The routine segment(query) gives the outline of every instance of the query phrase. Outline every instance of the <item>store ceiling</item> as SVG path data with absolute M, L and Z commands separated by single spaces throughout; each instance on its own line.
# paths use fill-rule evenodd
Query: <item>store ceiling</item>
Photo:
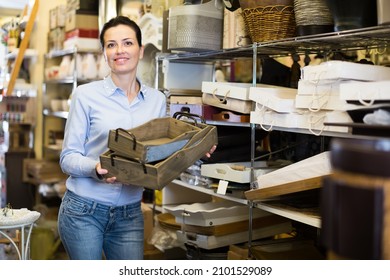
M 21 14 L 21 13 L 24 8 L 29 2 L 29 0 L 0 0 L 0 17 L 16 16 L 17 15 Z

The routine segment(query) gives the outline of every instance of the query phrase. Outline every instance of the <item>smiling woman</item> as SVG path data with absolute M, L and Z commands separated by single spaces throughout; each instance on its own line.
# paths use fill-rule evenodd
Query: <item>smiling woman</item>
M 139 90 L 139 85 L 135 78 L 137 66 L 139 61 L 143 56 L 144 47 L 142 45 L 140 32 L 137 33 L 135 30 L 125 25 L 119 25 L 114 28 L 108 29 L 105 33 L 102 42 L 104 54 L 107 62 L 111 70 L 111 76 L 116 84 L 120 86 L 126 93 L 129 103 L 133 100 Z M 124 75 L 125 79 L 122 78 Z
M 166 116 L 166 99 L 164 94 L 156 89 L 146 86 L 137 76 L 137 66 L 143 55 L 143 49 L 141 31 L 135 22 L 124 16 L 119 16 L 111 19 L 103 26 L 100 36 L 100 40 L 104 57 L 110 69 L 110 74 L 103 79 L 82 85 L 76 88 L 73 94 L 64 134 L 63 149 L 60 156 L 60 162 L 62 169 L 69 177 L 66 182 L 67 190 L 61 203 L 58 220 L 60 237 L 70 259 L 101 259 L 103 253 L 106 259 L 143 259 L 144 221 L 141 206 L 143 186 L 118 183 L 115 177 L 104 178 L 108 171 L 102 168 L 98 157 L 106 151 L 109 130 L 120 127 L 127 130 L 135 127 L 154 119 Z

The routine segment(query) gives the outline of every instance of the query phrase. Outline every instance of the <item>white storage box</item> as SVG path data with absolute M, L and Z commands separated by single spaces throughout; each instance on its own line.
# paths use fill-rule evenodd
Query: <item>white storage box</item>
M 353 101 L 359 101 L 363 105 L 372 105 L 373 102 L 377 100 L 390 100 L 390 79 L 385 81 L 367 82 L 361 82 L 355 81 L 347 83 L 342 83 L 340 86 L 340 99 L 344 100 Z
M 73 38 L 66 39 L 63 44 L 64 44 L 64 49 L 72 49 L 76 48 L 80 51 L 98 51 L 102 48 L 101 47 L 99 39 L 90 38 L 72 37 Z
M 240 221 L 247 220 L 248 218 L 248 206 L 225 200 L 224 201 L 200 203 L 187 204 L 183 204 L 175 206 L 165 206 L 165 209 L 173 215 L 174 215 L 177 223 L 204 226 L 213 226 Z M 265 217 L 272 214 L 262 210 L 255 208 L 253 210 L 253 218 Z
M 355 82 L 351 80 L 326 80 L 312 81 L 300 80 L 298 83 L 298 88 L 295 103 L 296 108 L 300 108 L 312 110 L 316 111 L 321 109 L 326 110 L 339 110 L 343 111 L 353 109 L 355 109 L 357 106 L 353 104 L 349 104 L 344 100 L 340 99 L 340 89 L 341 85 Z
M 323 110 L 337 110 L 344 111 L 354 109 L 358 107 L 357 105 L 353 104 L 349 104 L 344 100 L 340 99 L 340 96 L 328 95 L 315 95 L 311 96 L 305 95 L 297 95 L 295 102 L 295 107 L 298 108 L 308 109 L 312 111 Z
M 202 99 L 203 103 L 209 105 L 220 108 L 230 111 L 238 112 L 244 114 L 249 114 L 251 110 L 252 112 L 253 104 L 255 104 L 251 101 L 248 101 L 231 98 L 219 98 L 216 96 L 211 94 L 205 93 L 202 94 Z
M 191 51 L 218 50 L 222 49 L 223 22 L 224 6 L 220 0 L 212 0 L 209 2 L 204 4 L 190 5 L 180 5 L 169 9 L 168 32 L 168 49 L 172 50 Z
M 323 122 L 338 123 L 352 122 L 352 120 L 346 111 L 329 111 L 321 110 L 317 112 L 311 112 L 307 110 L 304 110 L 291 113 L 278 113 L 274 111 L 257 110 L 251 112 L 250 117 L 251 124 L 252 123 L 260 124 L 265 130 L 270 130 L 274 127 L 309 129 L 314 135 L 320 135 L 322 131 L 343 132 L 349 132 L 348 127 L 325 126 Z
M 295 109 L 295 98 L 298 90 L 292 88 L 273 86 L 258 86 L 256 87 L 251 87 L 249 93 L 249 98 L 256 102 L 256 106 L 260 107 L 264 106 L 278 112 L 282 113 L 293 112 Z
M 251 183 L 251 162 L 236 162 L 234 163 L 226 163 L 204 164 L 201 165 L 201 175 L 204 176 L 217 179 L 240 183 Z M 275 170 L 278 166 L 269 166 L 266 161 L 255 161 L 254 164 L 254 173 L 256 177 L 267 173 Z
M 340 94 L 340 84 L 343 83 L 347 83 L 351 81 L 349 80 L 320 80 L 316 81 L 302 80 L 302 79 L 298 81 L 297 95 L 320 96 L 339 96 Z
M 252 85 L 251 83 L 245 83 L 223 82 L 211 82 L 203 81 L 202 84 L 202 92 L 218 96 L 218 97 L 222 97 L 231 98 L 242 100 L 250 100 L 249 95 L 249 90 Z
M 250 122 L 262 125 L 265 129 L 270 130 L 275 126 L 277 127 L 292 128 L 308 128 L 308 116 L 311 112 L 306 111 L 287 113 L 280 113 L 270 110 L 257 110 L 257 107 L 256 110 L 251 112 L 250 118 Z M 320 119 L 324 119 L 325 113 L 323 112 L 319 112 L 315 115 Z
M 240 83 L 218 82 L 207 82 L 203 81 L 202 84 L 202 99 L 203 103 L 213 106 L 245 114 L 249 114 L 253 107 L 253 101 L 249 99 L 249 90 L 252 84 L 248 83 Z
M 357 63 L 341 61 L 327 61 L 329 62 L 324 62 L 318 65 L 310 65 L 306 66 L 301 69 L 301 79 L 311 81 L 342 79 L 348 79 L 364 81 L 371 81 L 390 80 L 390 68 L 383 66 L 373 65 Z
M 202 97 L 200 96 L 176 96 L 174 95 L 170 97 L 170 102 L 171 106 L 173 104 L 197 104 L 199 105 L 203 104 L 202 101 Z

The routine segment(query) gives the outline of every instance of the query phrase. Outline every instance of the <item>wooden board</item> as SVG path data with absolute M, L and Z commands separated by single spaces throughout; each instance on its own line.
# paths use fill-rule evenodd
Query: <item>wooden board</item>
M 157 220 L 159 224 L 162 228 L 176 231 L 181 229 L 181 224 L 180 224 L 175 221 L 175 216 L 170 213 L 161 213 L 157 215 Z
M 315 189 L 321 187 L 323 180 L 329 175 L 324 175 L 297 181 L 294 181 L 286 183 L 271 187 L 255 189 L 251 190 L 245 192 L 246 199 L 251 200 L 260 200 L 282 195 L 294 193 L 307 190 Z

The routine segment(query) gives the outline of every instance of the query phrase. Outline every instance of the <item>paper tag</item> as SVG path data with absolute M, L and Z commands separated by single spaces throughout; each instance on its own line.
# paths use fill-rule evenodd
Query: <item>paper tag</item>
M 218 194 L 222 194 L 225 195 L 226 193 L 227 188 L 228 184 L 228 181 L 222 180 L 220 180 L 218 185 L 217 192 Z

